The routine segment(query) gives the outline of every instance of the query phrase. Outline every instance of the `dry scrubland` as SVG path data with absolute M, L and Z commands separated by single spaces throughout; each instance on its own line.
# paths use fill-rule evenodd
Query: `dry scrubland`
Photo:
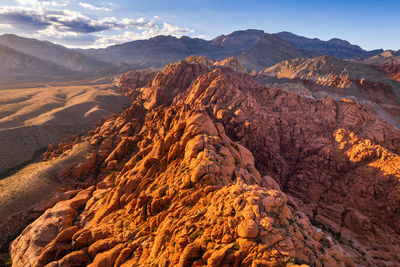
M 0 148 L 0 174 L 25 162 L 30 161 L 37 151 L 44 148 L 49 144 L 58 142 L 69 136 L 82 134 L 91 128 L 99 120 L 121 110 L 128 105 L 128 100 L 114 90 L 110 84 L 98 84 L 96 85 L 66 86 L 44 86 L 32 88 L 14 89 L 0 89 Z
M 0 249 L 6 249 L 1 244 L 8 242 L 19 233 L 28 222 L 35 218 L 38 211 L 35 211 L 34 206 L 41 202 L 46 203 L 47 200 L 54 196 L 54 192 L 58 189 L 69 184 L 71 182 L 65 179 L 59 180 L 59 173 L 63 171 L 77 161 L 82 160 L 90 149 L 90 145 L 84 143 L 76 146 L 62 157 L 55 159 L 40 162 L 28 165 L 12 175 L 4 179 L 0 180 L 0 217 L 2 220 L 0 221 Z
M 57 189 L 68 184 L 68 181 L 58 179 L 58 173 L 81 158 L 88 149 L 87 145 L 78 146 L 70 153 L 60 159 L 26 165 L 36 160 L 44 149 L 51 143 L 57 143 L 71 136 L 83 134 L 93 127 L 100 120 L 122 110 L 129 104 L 129 100 L 114 90 L 112 85 L 108 83 L 81 85 L 76 85 L 80 81 L 76 81 L 68 86 L 65 82 L 51 85 L 35 84 L 24 84 L 17 88 L 0 86 L 0 218 L 6 218 L 0 221 L 0 243 L 3 244 L 10 241 L 35 215 L 32 209 L 33 205 L 48 200 Z

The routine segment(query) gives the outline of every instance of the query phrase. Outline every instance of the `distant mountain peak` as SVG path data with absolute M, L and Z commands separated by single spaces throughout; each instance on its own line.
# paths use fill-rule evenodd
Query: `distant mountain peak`
M 78 71 L 96 69 L 100 67 L 109 66 L 101 60 L 97 60 L 93 58 L 83 55 L 77 51 L 72 49 L 69 49 L 61 45 L 55 44 L 48 41 L 43 41 L 32 38 L 27 38 L 12 34 L 5 34 L 0 36 L 0 44 L 2 44 L 12 48 L 24 54 L 32 56 L 58 65 L 71 70 Z
M 313 38 L 313 39 L 291 33 L 286 31 L 284 32 L 275 33 L 274 35 L 290 43 L 300 50 L 306 53 L 308 56 L 313 57 L 327 54 L 335 57 L 341 59 L 347 59 L 352 58 L 359 59 L 363 59 L 379 54 L 384 50 L 377 50 L 369 51 L 363 50 L 360 46 L 351 44 L 350 42 L 337 38 L 333 38 L 327 41 L 323 41 L 317 38 Z

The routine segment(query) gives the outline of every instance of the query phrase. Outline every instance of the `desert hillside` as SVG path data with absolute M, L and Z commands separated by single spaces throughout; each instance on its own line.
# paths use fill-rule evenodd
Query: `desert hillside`
M 0 44 L 0 79 L 5 80 L 9 75 L 21 74 L 25 76 L 42 75 L 54 75 L 58 74 L 62 72 L 68 75 L 69 70 L 63 67 L 47 61 L 41 59 L 34 56 L 28 55 L 4 45 Z
M 61 157 L 50 161 L 33 163 L 0 180 L 0 215 L 2 219 L 0 223 L 0 251 L 5 253 L 8 249 L 8 244 L 33 220 L 40 216 L 43 211 L 53 203 L 67 198 L 69 195 L 61 192 L 75 182 L 68 179 L 58 179 L 58 173 L 65 171 L 66 166 L 71 166 L 76 162 L 84 159 L 89 148 L 88 144 L 84 143 L 78 145 L 72 150 Z M 0 266 L 2 262 L 0 253 Z
M 101 85 L 45 87 L 18 89 L 0 89 L 0 147 L 0 174 L 37 157 L 38 152 L 52 143 L 56 143 L 68 137 L 85 133 L 100 120 L 120 111 L 129 104 L 129 100 L 114 90 L 110 84 Z
M 73 70 L 77 71 L 94 69 L 104 67 L 105 63 L 101 61 L 82 55 L 77 52 L 60 45 L 57 45 L 47 41 L 42 41 L 31 38 L 26 38 L 11 34 L 0 35 L 0 44 L 10 47 L 19 52 L 59 66 L 69 70 Z

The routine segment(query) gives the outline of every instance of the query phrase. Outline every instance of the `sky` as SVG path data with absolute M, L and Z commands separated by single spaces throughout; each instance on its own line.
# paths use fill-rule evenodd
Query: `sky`
M 382 49 L 400 50 L 400 0 L 366 0 L 362 1 L 346 0 L 329 1 L 325 0 L 185 0 L 145 0 L 141 1 L 131 0 L 0 0 L 0 34 L 9 33 L 49 41 L 70 47 L 97 48 L 130 41 L 149 38 L 159 35 L 165 35 L 198 37 L 210 40 L 221 34 L 228 34 L 236 30 L 259 29 L 269 33 L 287 31 L 303 36 L 325 40 L 341 38 L 368 50 Z

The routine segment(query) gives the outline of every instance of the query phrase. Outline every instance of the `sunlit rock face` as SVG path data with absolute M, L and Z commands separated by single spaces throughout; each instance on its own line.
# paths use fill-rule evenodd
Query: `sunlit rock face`
M 400 51 L 395 51 L 387 50 L 377 55 L 364 60 L 361 62 L 377 70 L 382 72 L 388 76 L 389 78 L 394 80 L 400 82 Z
M 332 98 L 337 100 L 346 99 L 371 107 L 384 119 L 396 127 L 400 127 L 400 84 L 396 79 L 398 72 L 397 64 L 392 62 L 372 63 L 373 62 L 381 62 L 377 60 L 371 61 L 374 57 L 363 61 L 357 62 L 353 60 L 340 60 L 330 56 L 320 56 L 320 57 L 308 59 L 302 58 L 291 60 L 281 62 L 255 75 L 257 81 L 267 86 L 281 89 L 287 91 L 295 92 L 305 97 L 317 99 Z
M 400 132 L 380 118 L 373 109 L 353 101 L 317 100 L 258 84 L 251 75 L 236 72 L 230 68 L 214 66 L 201 59 L 181 61 L 167 66 L 144 87 L 131 89 L 133 104 L 119 115 L 108 120 L 75 142 L 89 142 L 93 148 L 94 154 L 60 174 L 60 178 L 71 177 L 77 181 L 77 191 L 68 199 L 57 203 L 26 228 L 10 247 L 14 266 L 206 266 L 280 266 L 302 264 L 313 266 L 399 265 L 399 175 Z M 50 159 L 61 156 L 73 144 L 61 144 L 48 150 L 43 157 Z

